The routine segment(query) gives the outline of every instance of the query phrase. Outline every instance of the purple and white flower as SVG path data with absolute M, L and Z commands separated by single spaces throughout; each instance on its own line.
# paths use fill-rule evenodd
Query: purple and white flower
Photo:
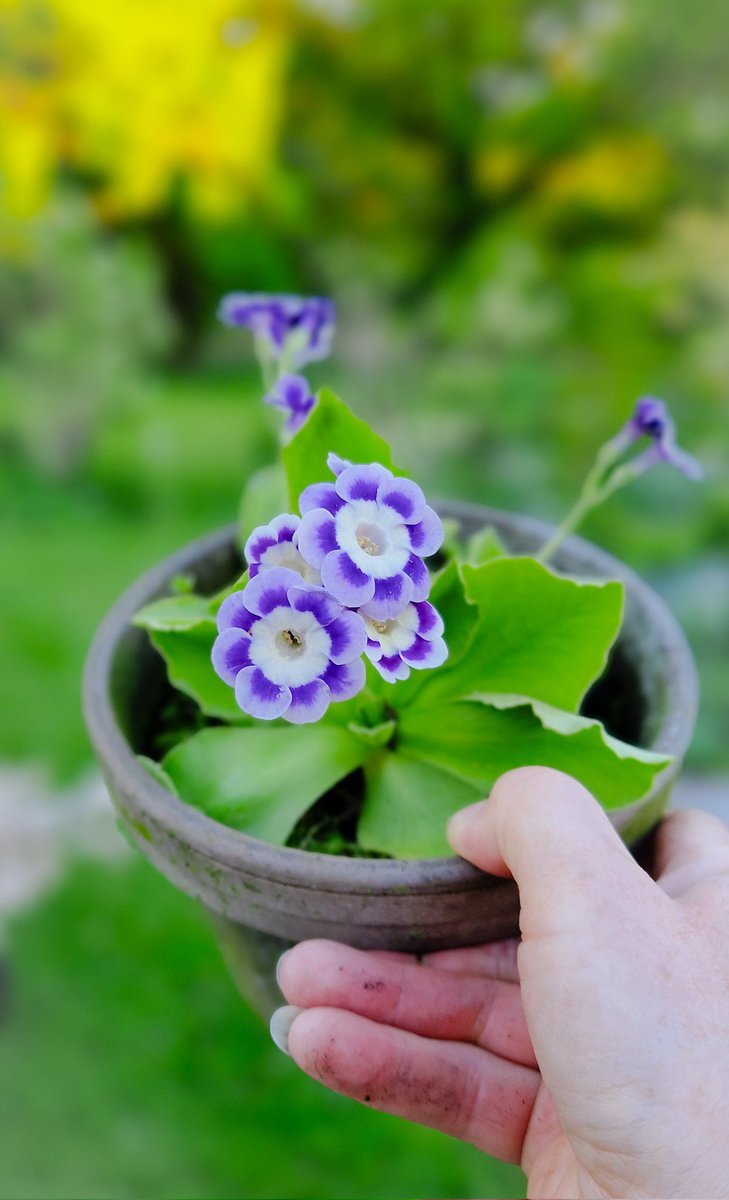
M 657 398 L 648 396 L 640 399 L 632 416 L 614 440 L 613 445 L 619 450 L 626 449 L 643 437 L 648 437 L 652 443 L 634 462 L 635 467 L 644 470 L 660 462 L 666 462 L 674 466 L 689 478 L 703 479 L 703 469 L 697 460 L 677 445 L 675 425 L 665 402 Z
M 448 651 L 442 636 L 444 628 L 442 618 L 431 603 L 425 601 L 408 604 L 400 616 L 383 622 L 364 615 L 364 623 L 368 638 L 365 653 L 385 680 L 392 683 L 409 677 L 411 667 L 417 669 L 437 667 L 445 661 Z
M 258 573 L 243 589 L 228 596 L 218 612 L 218 635 L 212 651 L 213 666 L 221 678 L 234 688 L 239 708 L 258 719 L 271 720 L 281 717 L 296 724 L 315 722 L 323 716 L 331 702 L 348 700 L 364 688 L 366 673 L 362 656 L 367 640 L 363 619 L 355 613 L 346 611 L 323 589 L 306 585 L 296 572 L 276 567 Z
M 300 523 L 300 517 L 290 514 L 281 514 L 273 519 L 268 525 L 258 527 L 254 529 L 245 544 L 244 553 L 251 580 L 262 570 L 281 567 L 297 572 L 307 584 L 317 585 L 321 583 L 320 572 L 306 562 L 293 542 Z
M 306 488 L 300 498 L 302 519 L 294 540 L 305 561 L 321 571 L 322 584 L 344 607 L 361 610 L 363 615 L 378 621 L 388 621 L 400 615 L 410 602 L 422 602 L 430 593 L 430 577 L 423 558 L 437 552 L 445 535 L 439 516 L 427 505 L 421 487 L 406 478 L 397 478 L 381 464 L 343 465 L 336 459 L 339 470 L 335 482 L 314 484 Z
M 317 403 L 317 397 L 312 393 L 307 379 L 301 375 L 283 374 L 276 382 L 272 390 L 264 398 L 265 403 L 282 410 L 286 415 L 285 427 L 288 433 L 293 435 L 303 426 Z
M 288 365 L 298 368 L 309 362 L 324 359 L 330 354 L 335 325 L 336 311 L 334 303 L 329 298 L 257 293 L 235 292 L 222 297 L 218 312 L 220 320 L 228 326 L 249 328 L 271 356 L 279 360 L 285 357 Z

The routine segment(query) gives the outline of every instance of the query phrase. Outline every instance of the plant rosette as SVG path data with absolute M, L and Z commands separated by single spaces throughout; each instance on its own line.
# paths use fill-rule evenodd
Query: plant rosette
M 266 316 L 264 298 L 240 296 L 223 309 L 254 330 L 277 408 L 290 398 L 282 463 L 254 475 L 244 494 L 238 538 L 226 530 L 177 554 L 138 583 L 111 612 L 92 647 L 86 674 L 86 718 L 123 826 L 138 847 L 176 884 L 200 899 L 214 915 L 242 990 L 264 1012 L 278 1003 L 269 982 L 270 964 L 283 946 L 310 936 L 331 937 L 359 946 L 421 951 L 508 936 L 518 930 L 518 899 L 513 883 L 483 875 L 451 855 L 444 831 L 450 814 L 487 794 L 501 773 L 519 765 L 546 765 L 569 772 L 593 793 L 630 844 L 648 831 L 665 808 L 695 721 L 697 688 L 692 656 L 675 621 L 655 593 L 618 561 L 570 534 L 583 514 L 621 485 L 661 460 L 698 475 L 696 462 L 677 447 L 671 420 L 660 400 L 642 400 L 625 428 L 601 450 L 576 507 L 556 532 L 534 520 L 467 506 L 429 506 L 419 485 L 395 465 L 389 446 L 329 390 L 311 396 L 303 376 L 288 374 L 329 345 L 332 310 L 290 297 Z

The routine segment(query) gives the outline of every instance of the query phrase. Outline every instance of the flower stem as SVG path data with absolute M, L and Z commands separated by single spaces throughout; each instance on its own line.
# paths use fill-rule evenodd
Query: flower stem
M 611 493 L 628 480 L 620 468 L 613 470 L 624 448 L 621 438 L 614 438 L 603 445 L 598 452 L 594 463 L 588 474 L 578 499 L 565 518 L 535 556 L 538 562 L 546 563 L 552 558 L 567 536 L 574 532 L 591 510 L 606 499 Z
M 584 491 L 565 518 L 535 556 L 538 561 L 546 564 L 559 548 L 566 537 L 573 533 L 597 501 L 594 495 L 587 495 Z

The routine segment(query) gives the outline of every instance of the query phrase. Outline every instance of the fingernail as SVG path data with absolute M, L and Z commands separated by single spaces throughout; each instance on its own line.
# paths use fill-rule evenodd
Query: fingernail
M 282 965 L 285 959 L 290 952 L 288 949 L 281 954 L 276 964 L 275 973 L 276 982 L 280 990 L 282 991 L 280 974 Z
M 274 1012 L 270 1021 L 270 1034 L 276 1046 L 284 1053 L 290 1056 L 288 1042 L 290 1029 L 295 1019 L 304 1010 L 295 1006 L 283 1006 Z
M 447 837 L 453 848 L 457 850 L 463 838 L 473 827 L 477 823 L 481 821 L 486 806 L 487 800 L 480 800 L 456 812 L 450 819 L 447 826 Z

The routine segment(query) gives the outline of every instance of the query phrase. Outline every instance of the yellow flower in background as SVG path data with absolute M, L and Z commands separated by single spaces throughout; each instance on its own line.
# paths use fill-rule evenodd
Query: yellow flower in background
M 283 102 L 284 77 L 290 37 L 290 6 L 283 0 L 51 0 L 0 0 L 0 173 L 4 206 L 15 215 L 27 215 L 42 204 L 59 168 L 72 168 L 89 180 L 102 213 L 110 219 L 148 214 L 165 207 L 177 188 L 195 210 L 213 218 L 239 211 L 265 185 L 274 161 Z
M 664 197 L 669 177 L 669 163 L 665 148 L 648 134 L 626 134 L 602 138 L 574 154 L 559 161 L 548 169 L 542 182 L 542 197 L 551 213 L 571 212 L 577 209 L 611 219 L 631 219 L 652 211 Z

